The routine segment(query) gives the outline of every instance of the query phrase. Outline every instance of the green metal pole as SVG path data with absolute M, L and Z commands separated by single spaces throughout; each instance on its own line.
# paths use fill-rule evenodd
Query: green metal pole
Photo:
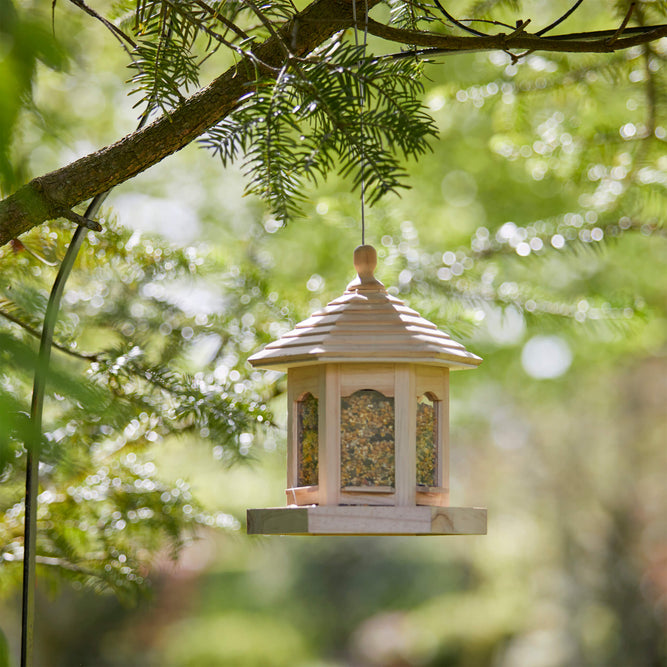
M 88 228 L 80 225 L 75 232 L 66 253 L 51 291 L 44 319 L 37 365 L 35 371 L 31 408 L 31 417 L 30 440 L 27 447 L 27 459 L 25 505 L 22 614 L 21 667 L 33 667 L 35 602 L 36 578 L 35 574 L 36 558 L 37 510 L 39 486 L 39 467 L 42 433 L 43 408 L 53 336 L 63 292 Z M 95 197 L 88 206 L 84 218 L 89 219 L 94 217 L 107 196 L 108 192 Z

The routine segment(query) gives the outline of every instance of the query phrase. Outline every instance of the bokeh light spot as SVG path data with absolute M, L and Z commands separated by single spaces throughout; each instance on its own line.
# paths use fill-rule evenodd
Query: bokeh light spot
M 527 374 L 536 379 L 552 379 L 562 376 L 570 367 L 572 360 L 572 353 L 566 341 L 559 336 L 534 336 L 523 346 L 521 357 L 522 365 Z

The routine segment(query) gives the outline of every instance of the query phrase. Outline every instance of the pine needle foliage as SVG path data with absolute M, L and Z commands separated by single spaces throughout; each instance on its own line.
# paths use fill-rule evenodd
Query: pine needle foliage
M 422 66 L 414 60 L 393 61 L 368 55 L 364 49 L 337 38 L 307 60 L 288 56 L 277 77 L 264 78 L 257 67 L 257 77 L 238 109 L 206 133 L 201 142 L 220 156 L 224 164 L 241 157 L 248 182 L 247 192 L 262 197 L 282 221 L 299 214 L 304 181 L 316 183 L 334 171 L 349 177 L 355 188 L 364 181 L 370 206 L 386 194 L 408 186 L 403 160 L 424 154 L 436 128 L 420 103 Z M 183 101 L 185 93 L 199 83 L 199 65 L 222 47 L 228 53 L 255 59 L 252 50 L 255 40 L 277 34 L 280 24 L 291 17 L 296 10 L 291 2 L 188 3 L 160 0 L 137 3 L 134 30 L 138 42 L 131 52 L 132 86 L 144 116 L 159 111 L 167 113 Z M 426 5 L 392 4 L 392 20 L 411 27 L 434 18 Z
M 438 20 L 436 7 L 430 3 L 425 3 L 414 1 L 407 2 L 404 0 L 389 0 L 387 4 L 390 10 L 391 23 L 399 27 L 411 30 L 417 30 L 428 26 L 426 25 Z
M 267 34 L 267 26 L 288 19 L 296 10 L 291 2 L 270 2 L 266 3 L 240 2 L 191 3 L 180 0 L 137 1 L 133 30 L 137 41 L 130 53 L 131 59 L 129 66 L 134 73 L 130 79 L 133 94 L 139 96 L 135 106 L 141 106 L 143 115 L 149 115 L 157 110 L 167 112 L 184 100 L 184 95 L 198 85 L 201 61 L 223 46 L 242 55 L 250 51 L 254 40 Z M 241 29 L 230 35 L 230 25 L 239 20 L 245 22 L 249 19 L 259 22 L 259 27 L 250 25 L 241 45 L 236 45 Z
M 181 248 L 159 239 L 123 230 L 107 215 L 103 235 L 89 234 L 64 302 L 56 334 L 42 446 L 44 466 L 40 499 L 38 560 L 43 566 L 96 588 L 132 597 L 145 586 L 144 569 L 165 548 L 172 552 L 199 526 L 237 527 L 238 518 L 204 512 L 185 483 L 163 480 L 159 468 L 159 445 L 171 439 L 191 440 L 210 448 L 212 460 L 223 468 L 253 458 L 240 439 L 260 441 L 273 421 L 267 404 L 274 391 L 243 365 L 248 353 L 275 335 L 274 324 L 290 319 L 293 311 L 273 294 L 270 273 L 252 253 L 223 264 L 204 243 Z M 382 237 L 386 264 L 395 267 L 399 292 L 411 294 L 411 303 L 455 335 L 472 336 L 486 313 L 509 312 L 546 328 L 590 326 L 610 340 L 629 338 L 653 312 L 664 312 L 664 305 L 643 302 L 623 286 L 612 290 L 605 285 L 624 243 L 640 255 L 640 240 L 652 237 L 664 242 L 664 103 L 667 98 L 663 46 L 653 44 L 612 56 L 514 55 L 498 53 L 493 65 L 485 55 L 474 62 L 474 74 L 452 67 L 440 91 L 455 125 L 488 146 L 490 168 L 475 174 L 480 187 L 492 186 L 498 172 L 512 171 L 499 188 L 513 187 L 512 216 L 523 202 L 527 183 L 545 182 L 573 206 L 555 213 L 502 217 L 497 208 L 510 194 L 488 190 L 488 222 L 465 232 L 445 204 L 450 193 L 444 189 L 436 204 L 449 231 L 450 252 L 431 254 L 420 247 L 415 233 Z M 300 214 L 309 187 L 337 173 L 358 189 L 363 181 L 368 204 L 386 205 L 382 198 L 409 185 L 407 161 L 425 157 L 439 130 L 422 103 L 425 65 L 412 57 L 381 57 L 355 45 L 348 29 L 305 58 L 292 55 L 286 42 L 283 63 L 273 69 L 257 61 L 252 51 L 259 42 L 276 35 L 297 10 L 290 1 L 124 0 L 113 12 L 129 58 L 130 86 L 143 117 L 172 113 L 209 74 L 208 64 L 226 68 L 243 58 L 252 63 L 255 75 L 238 107 L 200 141 L 226 164 L 241 163 L 249 192 L 263 199 L 282 222 Z M 0 561 L 18 577 L 23 535 L 22 483 L 32 374 L 36 363 L 37 338 L 55 271 L 69 239 L 70 227 L 53 222 L 0 251 Z M 434 3 L 389 0 L 390 22 L 397 27 L 458 33 Z M 207 277 L 224 295 L 214 309 L 195 311 L 181 296 Z M 469 2 L 462 21 L 518 12 L 521 4 L 512 0 Z M 666 2 L 637 2 L 633 21 L 664 20 Z M 462 158 L 449 153 L 437 170 L 472 170 L 470 149 Z M 193 361 L 197 347 L 210 346 L 209 358 Z M 556 285 L 551 278 L 565 266 L 567 279 Z M 626 16 L 628 3 L 615 3 L 619 20 Z
M 74 280 L 67 294 L 49 376 L 49 390 L 42 442 L 38 561 L 48 571 L 58 572 L 99 590 L 110 589 L 122 597 L 134 597 L 147 587 L 142 573 L 156 553 L 177 552 L 180 544 L 200 526 L 238 527 L 238 520 L 227 514 L 203 511 L 184 482 L 174 483 L 162 480 L 156 454 L 165 439 L 179 437 L 209 444 L 221 468 L 251 459 L 253 454 L 241 446 L 241 434 L 253 435 L 273 421 L 257 376 L 252 383 L 242 365 L 248 353 L 264 339 L 252 326 L 239 326 L 249 295 L 258 320 L 275 318 L 263 285 L 250 284 L 252 273 L 206 261 L 208 271 L 220 271 L 219 284 L 225 286 L 227 308 L 219 314 L 194 313 L 172 297 L 177 285 L 190 285 L 202 275 L 203 255 L 197 247 L 179 248 L 126 231 L 108 219 L 103 237 L 91 233 L 80 260 L 85 280 Z M 34 249 L 53 248 L 55 255 L 62 255 L 69 229 L 55 223 L 24 238 L 23 250 L 3 249 L 3 281 L 0 287 L 0 503 L 0 557 L 18 578 L 22 556 L 23 526 L 22 480 L 26 453 L 23 443 L 28 441 L 31 376 L 35 369 L 37 344 L 35 325 L 44 309 L 45 289 L 53 278 L 53 267 L 45 266 Z M 217 341 L 209 357 L 196 372 L 188 360 L 193 349 L 212 336 Z
M 370 206 L 386 194 L 406 186 L 406 173 L 401 160 L 418 157 L 428 149 L 428 140 L 436 135 L 435 125 L 422 106 L 419 97 L 422 91 L 420 64 L 413 61 L 391 61 L 366 56 L 362 47 L 336 41 L 313 61 L 293 63 L 285 66 L 276 79 L 259 81 L 255 90 L 247 95 L 241 107 L 222 123 L 210 130 L 201 142 L 228 164 L 239 155 L 244 155 L 244 168 L 249 181 L 247 191 L 265 199 L 279 219 L 286 220 L 298 213 L 305 179 L 315 184 L 333 170 L 350 179 L 356 188 L 364 180 Z M 363 101 L 356 93 L 363 90 Z

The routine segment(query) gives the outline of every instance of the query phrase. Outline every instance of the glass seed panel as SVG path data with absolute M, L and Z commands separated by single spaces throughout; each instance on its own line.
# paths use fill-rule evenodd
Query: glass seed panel
M 298 435 L 298 473 L 297 482 L 298 486 L 318 485 L 318 399 L 310 393 L 306 393 L 297 403 Z
M 437 435 L 438 431 L 437 416 L 437 401 L 427 394 L 420 397 L 417 404 L 417 421 L 416 444 L 417 466 L 417 485 L 437 486 L 437 470 L 438 466 L 437 453 Z
M 364 389 L 355 392 L 349 396 L 341 398 L 341 487 L 378 486 L 395 487 L 395 470 L 394 399 L 374 390 Z

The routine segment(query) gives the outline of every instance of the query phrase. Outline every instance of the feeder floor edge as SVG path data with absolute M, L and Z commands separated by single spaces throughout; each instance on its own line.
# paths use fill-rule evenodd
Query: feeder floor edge
M 483 535 L 487 533 L 487 512 L 486 508 L 468 507 L 405 506 L 318 506 L 314 505 L 256 509 L 247 509 L 247 533 L 253 535 L 263 534 L 268 535 Z

